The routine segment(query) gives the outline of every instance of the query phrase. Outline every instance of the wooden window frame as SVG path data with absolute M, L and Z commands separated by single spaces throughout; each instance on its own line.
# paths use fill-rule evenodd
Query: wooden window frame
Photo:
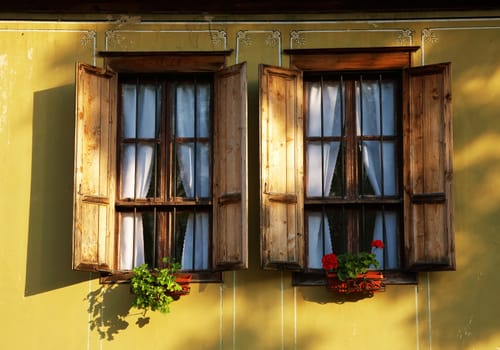
M 377 70 L 375 74 L 367 71 L 349 73 L 343 72 L 334 72 L 342 82 L 343 114 L 344 130 L 340 136 L 329 137 L 327 141 L 333 139 L 338 142 L 345 143 L 346 152 L 339 154 L 343 162 L 344 176 L 342 183 L 344 193 L 333 197 L 309 197 L 305 194 L 304 205 L 305 211 L 314 208 L 321 208 L 328 211 L 341 207 L 353 208 L 345 211 L 345 217 L 347 229 L 347 251 L 353 253 L 359 252 L 360 226 L 359 226 L 361 214 L 367 207 L 380 208 L 394 208 L 398 213 L 398 237 L 402 237 L 401 233 L 403 208 L 402 179 L 402 141 L 401 104 L 402 96 L 399 92 L 401 91 L 402 79 L 401 73 L 396 71 Z M 356 82 L 362 77 L 370 76 L 370 81 L 376 74 L 380 80 L 383 74 L 386 78 L 397 81 L 396 110 L 395 135 L 374 136 L 358 135 L 356 121 Z M 382 139 L 394 141 L 398 146 L 395 156 L 395 165 L 397 195 L 393 196 L 380 195 L 382 196 L 367 195 L 360 192 L 362 184 L 361 182 L 362 170 L 359 163 L 358 145 L 361 140 L 371 140 L 382 141 Z M 307 128 L 309 115 L 306 89 L 304 86 L 304 145 L 310 142 L 325 140 L 322 136 L 307 137 Z M 304 82 L 309 81 L 317 82 L 323 79 L 322 73 L 318 79 L 304 76 Z M 307 169 L 307 148 L 305 145 L 304 150 L 304 164 Z M 304 188 L 306 188 L 308 173 L 304 170 Z M 306 237 L 309 237 L 306 224 Z M 308 273 L 309 268 L 305 267 Z M 386 209 L 376 209 L 384 211 Z M 402 250 L 402 245 L 398 251 Z
M 450 63 L 421 67 L 412 67 L 412 56 L 419 46 L 400 47 L 284 50 L 290 59 L 290 69 L 260 65 L 260 71 L 261 179 L 261 263 L 263 268 L 293 270 L 293 285 L 316 285 L 325 283 L 324 275 L 317 273 L 305 273 L 306 245 L 302 212 L 304 187 L 296 184 L 295 192 L 287 195 L 290 199 L 294 195 L 294 203 L 299 205 L 295 212 L 289 210 L 293 208 L 288 202 L 288 216 L 283 218 L 288 222 L 296 222 L 295 228 L 277 230 L 268 222 L 276 208 L 267 198 L 266 190 L 282 174 L 269 172 L 269 141 L 266 133 L 268 120 L 283 113 L 285 105 L 294 105 L 295 127 L 286 122 L 287 128 L 295 128 L 290 135 L 295 135 L 296 139 L 288 138 L 287 143 L 296 143 L 295 152 L 302 152 L 303 101 L 300 93 L 288 101 L 285 94 L 271 96 L 277 91 L 291 91 L 288 82 L 296 78 L 295 86 L 302 90 L 302 72 L 361 71 L 375 71 L 396 70 L 402 73 L 402 105 L 403 173 L 400 191 L 403 195 L 403 239 L 401 271 L 387 272 L 386 283 L 397 284 L 417 284 L 418 271 L 455 270 L 453 218 L 452 169 L 451 159 L 452 151 Z M 431 145 L 427 147 L 421 142 L 416 146 L 412 145 L 420 138 L 419 133 L 426 132 L 433 137 L 432 128 L 439 128 L 439 141 L 432 140 Z M 415 156 L 421 158 L 421 164 L 429 164 L 432 169 L 423 183 L 413 164 Z M 303 158 L 298 157 L 295 164 L 296 176 L 304 176 Z M 439 154 L 440 163 L 431 163 L 425 154 Z M 283 168 L 291 167 L 289 160 L 283 158 Z M 430 180 L 433 172 L 440 174 L 437 181 Z M 417 220 L 422 220 L 428 224 L 416 225 Z M 280 261 L 272 261 L 273 256 L 280 257 Z M 438 225 L 431 228 L 433 220 Z M 277 147 L 274 153 L 281 153 Z M 413 98 L 414 94 L 423 98 Z
M 213 120 L 212 181 L 212 256 L 210 271 L 193 274 L 193 282 L 222 282 L 222 271 L 248 268 L 247 219 L 248 215 L 247 182 L 247 101 L 246 62 L 230 67 L 226 67 L 226 58 L 232 50 L 220 51 L 154 52 L 99 52 L 104 59 L 104 69 L 77 63 L 77 96 L 75 151 L 75 188 L 73 242 L 73 269 L 100 272 L 102 283 L 117 283 L 130 281 L 131 272 L 117 270 L 117 255 L 118 251 L 115 224 L 115 207 L 117 152 L 112 150 L 116 146 L 118 74 L 132 74 L 208 73 L 213 75 L 215 96 L 212 108 L 217 117 Z M 88 174 L 84 166 L 97 157 L 102 160 L 93 174 Z M 105 91 L 106 95 L 96 98 L 92 91 Z M 95 214 L 96 219 L 89 219 L 88 212 Z M 82 185 L 89 188 L 85 194 L 82 190 Z M 89 128 L 95 131 L 89 136 Z M 228 117 L 233 122 L 227 123 Z

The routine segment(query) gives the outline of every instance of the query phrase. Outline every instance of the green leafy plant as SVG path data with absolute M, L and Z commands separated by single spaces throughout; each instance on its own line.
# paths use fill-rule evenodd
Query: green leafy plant
M 366 273 L 371 268 L 377 268 L 379 264 L 374 253 L 361 252 L 356 254 L 346 253 L 337 255 L 333 253 L 327 254 L 322 257 L 322 268 L 328 272 L 336 272 L 339 280 L 344 281 L 356 278 L 357 275 Z M 377 249 L 385 248 L 383 242 L 379 240 L 375 240 L 371 242 L 371 246 Z
M 178 299 L 180 295 L 185 294 L 181 285 L 176 282 L 176 273 L 180 268 L 180 264 L 171 261 L 167 258 L 163 258 L 164 268 L 156 268 L 150 269 L 147 264 L 143 264 L 134 268 L 131 280 L 131 290 L 134 295 L 133 306 L 144 310 L 144 314 L 149 310 L 154 311 L 158 310 L 162 313 L 168 313 L 170 310 L 170 303 Z

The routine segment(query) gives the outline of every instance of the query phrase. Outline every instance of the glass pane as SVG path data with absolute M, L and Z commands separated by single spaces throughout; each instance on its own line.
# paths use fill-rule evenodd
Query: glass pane
M 121 198 L 148 198 L 153 197 L 155 193 L 154 188 L 157 180 L 154 177 L 154 169 L 158 159 L 154 160 L 158 155 L 155 151 L 156 147 L 155 145 L 135 144 L 127 144 L 123 146 L 121 174 Z
M 154 85 L 150 84 L 139 85 L 138 106 L 137 110 L 138 112 L 137 120 L 138 126 L 138 131 L 137 138 L 154 138 L 157 136 L 159 116 L 161 110 L 160 101 L 160 90 Z
M 175 93 L 175 98 L 174 117 L 172 121 L 175 126 L 175 135 L 178 137 L 194 137 L 195 125 L 194 91 L 195 91 L 194 85 L 190 83 L 180 83 L 176 86 Z
M 197 174 L 196 172 L 197 181 L 196 192 L 195 197 L 207 198 L 211 196 L 211 180 L 210 176 L 211 162 L 211 153 L 209 144 L 205 144 L 199 143 L 197 146 Z
M 135 84 L 123 84 L 122 87 L 122 102 L 123 124 L 123 138 L 136 138 L 136 97 L 137 97 Z
M 209 137 L 211 132 L 211 125 L 210 114 L 211 106 L 210 108 L 211 94 L 211 85 L 208 83 L 200 83 L 196 85 L 197 91 L 197 108 L 196 106 L 197 114 L 197 123 L 196 127 L 197 133 L 196 137 Z
M 340 207 L 335 210 L 329 209 L 324 212 L 320 211 L 306 211 L 306 218 L 308 233 L 308 268 L 322 269 L 321 259 L 323 255 L 333 252 L 339 254 L 347 251 L 346 217 L 344 211 Z
M 208 212 L 196 212 L 182 211 L 176 213 L 175 220 L 175 226 L 174 255 L 176 259 L 181 262 L 182 270 L 206 270 L 209 266 L 209 248 L 210 244 L 209 229 L 210 225 Z
M 335 81 L 323 81 L 323 88 L 320 82 L 311 82 L 307 83 L 307 90 L 309 95 L 308 104 L 308 110 L 307 129 L 306 133 L 308 137 L 335 136 L 341 136 L 342 129 L 342 100 L 342 96 L 339 82 Z
M 148 211 L 142 213 L 143 220 L 144 234 L 144 251 L 145 261 L 148 265 L 153 267 L 158 265 L 158 258 L 156 253 L 157 237 L 157 228 L 158 226 L 157 217 L 154 211 Z
M 362 229 L 360 235 L 360 251 L 364 251 L 371 252 L 375 254 L 379 263 L 379 268 L 391 269 L 399 267 L 399 243 L 397 239 L 399 230 L 398 225 L 398 212 L 394 210 L 386 210 L 368 209 L 363 211 L 362 223 L 361 224 Z M 385 244 L 383 249 L 370 247 L 373 240 L 380 240 Z
M 379 136 L 377 135 L 391 136 L 395 136 L 396 110 L 396 82 L 393 80 L 363 80 L 362 82 L 356 81 L 356 95 L 357 135 L 372 136 Z M 359 87 L 361 84 L 361 90 Z
M 134 198 L 135 188 L 135 162 L 136 148 L 134 144 L 123 145 L 122 161 L 121 176 L 121 198 Z
M 396 104 L 396 81 L 392 80 L 383 80 L 382 83 L 382 134 L 387 136 L 396 135 Z
M 210 174 L 211 158 L 210 145 L 201 143 L 186 143 L 177 145 L 177 151 L 176 172 L 177 176 L 176 183 L 176 197 L 182 197 L 193 198 L 197 197 L 208 198 L 211 194 L 211 181 Z M 196 161 L 196 172 L 194 165 Z
M 123 84 L 122 89 L 123 137 L 126 138 L 153 138 L 158 135 L 159 129 L 159 122 L 161 107 L 161 87 L 151 84 Z
M 155 216 L 153 212 L 122 212 L 120 215 L 120 231 L 119 235 L 120 247 L 120 269 L 130 270 L 135 266 L 141 265 L 146 262 L 152 266 L 154 257 L 154 248 L 156 240 L 156 234 L 157 228 Z
M 307 167 L 307 176 L 306 197 L 337 196 L 342 196 L 342 182 L 343 172 L 340 152 L 339 148 L 341 144 L 340 142 L 328 142 L 324 143 L 318 142 L 309 142 L 306 149 Z
M 381 123 L 380 116 L 380 103 L 379 86 L 377 80 L 365 80 L 361 82 L 356 81 L 356 91 L 357 101 L 356 105 L 357 113 L 357 135 L 380 135 L 380 127 Z
M 395 142 L 390 141 L 386 142 L 376 141 L 362 141 L 359 153 L 359 164 L 361 171 L 359 174 L 360 180 L 359 190 L 361 195 L 392 196 L 397 194 L 397 189 L 396 165 L 395 161 L 396 157 L 396 151 Z

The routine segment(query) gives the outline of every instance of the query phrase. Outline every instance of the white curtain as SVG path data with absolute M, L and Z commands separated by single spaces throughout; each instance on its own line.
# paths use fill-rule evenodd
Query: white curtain
M 309 101 L 308 107 L 309 111 L 307 130 L 307 136 L 311 137 L 332 136 L 341 136 L 341 130 L 340 85 L 336 82 L 324 82 L 323 89 L 320 83 L 310 83 L 308 87 Z M 307 151 L 307 176 L 306 193 L 308 197 L 316 197 L 329 196 L 340 145 L 340 141 L 321 143 L 309 143 Z M 309 268 L 322 268 L 321 259 L 323 255 L 332 252 L 332 245 L 327 217 L 320 212 L 309 212 L 307 219 L 308 228 L 309 260 Z
M 358 85 L 356 90 L 357 98 L 357 134 L 374 136 L 383 135 L 394 135 L 395 114 L 394 105 L 395 88 L 392 82 L 384 82 L 380 85 L 378 81 L 364 81 L 361 85 L 361 92 Z M 362 158 L 366 174 L 376 196 L 387 195 L 396 195 L 395 148 L 394 143 L 389 141 L 370 141 L 364 140 L 362 144 Z M 385 249 L 371 249 L 380 263 L 379 268 L 389 269 L 397 267 L 397 239 L 396 235 L 397 225 L 397 218 L 396 213 L 387 211 L 377 211 L 372 239 L 384 241 Z
M 209 114 L 210 88 L 209 84 L 199 84 L 195 85 L 186 83 L 177 85 L 175 104 L 175 124 L 176 136 L 189 138 L 198 137 L 209 137 L 210 133 Z M 176 153 L 179 169 L 180 179 L 187 198 L 209 197 L 211 193 L 209 168 L 210 170 L 210 147 L 204 143 L 178 143 Z M 209 239 L 209 214 L 205 212 L 189 214 L 184 235 L 181 263 L 183 270 L 198 270 L 207 269 L 209 265 L 208 255 Z
M 154 138 L 156 130 L 156 88 L 152 85 L 137 85 L 128 84 L 123 86 L 123 111 L 124 115 L 123 134 L 124 138 Z M 146 198 L 151 183 L 154 155 L 154 146 L 144 144 L 130 144 L 124 146 L 121 171 L 122 179 L 121 198 Z M 144 243 L 143 218 L 141 213 L 125 212 L 121 214 L 120 261 L 120 268 L 127 270 L 144 263 Z

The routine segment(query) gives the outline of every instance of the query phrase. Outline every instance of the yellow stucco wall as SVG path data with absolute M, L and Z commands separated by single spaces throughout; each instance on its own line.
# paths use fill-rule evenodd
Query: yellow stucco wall
M 461 13 L 431 20 L 427 14 L 400 15 L 386 19 L 382 16 L 335 19 L 293 16 L 274 18 L 157 18 L 149 22 L 139 17 L 110 17 L 106 19 L 14 21 L 0 20 L 0 261 L 2 268 L 0 295 L 0 348 L 5 349 L 334 349 L 500 349 L 500 310 L 498 303 L 500 280 L 497 274 L 500 218 L 500 34 L 500 13 L 474 14 Z M 390 46 L 421 45 L 413 58 L 417 65 L 452 61 L 454 127 L 455 213 L 457 272 L 421 274 L 418 286 L 390 286 L 372 299 L 338 302 L 321 287 L 291 287 L 291 274 L 259 270 L 258 249 L 258 119 L 257 68 L 259 63 L 288 66 L 288 60 L 281 50 L 291 48 Z M 229 63 L 248 61 L 249 115 L 250 270 L 224 273 L 224 284 L 194 284 L 190 295 L 175 303 L 169 315 L 149 313 L 150 320 L 144 320 L 140 312 L 129 307 L 132 299 L 127 285 L 101 286 L 95 274 L 71 271 L 71 254 L 75 61 L 101 64 L 95 53 L 101 50 L 208 50 L 233 49 Z

